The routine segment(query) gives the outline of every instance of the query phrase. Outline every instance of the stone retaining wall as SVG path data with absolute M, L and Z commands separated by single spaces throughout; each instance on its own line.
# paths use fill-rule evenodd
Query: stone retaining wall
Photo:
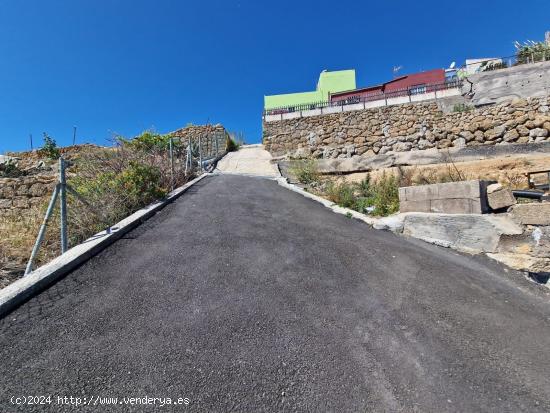
M 2 215 L 19 210 L 27 209 L 33 206 L 45 204 L 51 195 L 57 180 L 57 176 L 49 175 L 35 175 L 16 178 L 0 178 L 0 215 Z
M 430 103 L 405 104 L 379 108 L 269 122 L 264 122 L 263 126 L 264 146 L 275 156 L 288 155 L 296 157 L 309 157 L 329 159 L 340 158 L 349 158 L 355 155 L 372 156 L 378 154 L 413 151 L 434 148 L 443 149 L 451 147 L 469 147 L 487 145 L 504 145 L 516 143 L 529 143 L 550 141 L 550 124 L 549 97 L 521 99 L 472 110 L 445 114 L 435 102 Z
M 216 124 L 214 125 L 190 125 L 172 132 L 171 135 L 179 139 L 184 143 L 190 139 L 193 142 L 199 142 L 199 138 L 201 138 L 201 145 L 204 153 L 209 153 L 215 151 L 216 147 L 216 140 L 218 149 L 220 151 L 224 150 L 228 133 L 222 124 Z

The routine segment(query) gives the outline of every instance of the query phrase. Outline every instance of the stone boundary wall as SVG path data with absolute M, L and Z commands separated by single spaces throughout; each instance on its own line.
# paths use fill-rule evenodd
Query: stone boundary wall
M 20 210 L 24 210 L 34 206 L 39 206 L 47 203 L 51 195 L 57 181 L 57 176 L 53 175 L 33 175 L 16 178 L 0 178 L 0 215 L 5 215 Z
M 267 150 L 275 156 L 287 155 L 299 158 L 309 157 L 326 159 L 343 158 L 350 158 L 356 155 L 371 156 L 382 154 L 420 150 L 433 148 L 442 149 L 453 147 L 459 148 L 486 145 L 502 145 L 550 141 L 550 114 L 549 107 L 550 97 L 521 99 L 462 112 L 444 113 L 435 102 L 397 105 L 379 108 L 269 122 L 263 122 L 263 142 Z
M 204 152 L 208 152 L 212 149 L 215 149 L 216 141 L 220 151 L 224 149 L 226 144 L 226 140 L 228 133 L 226 129 L 220 124 L 213 125 L 190 125 L 170 133 L 174 137 L 178 138 L 185 144 L 190 138 L 192 142 L 198 142 L 201 136 L 201 145 Z M 208 136 L 213 139 L 204 139 Z M 210 145 L 214 146 L 211 149 Z

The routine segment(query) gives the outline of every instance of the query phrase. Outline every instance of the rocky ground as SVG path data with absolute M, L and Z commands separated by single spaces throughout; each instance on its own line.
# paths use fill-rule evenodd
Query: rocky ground
M 451 175 L 460 175 L 465 179 L 475 179 L 494 180 L 513 189 L 524 189 L 528 188 L 527 172 L 550 169 L 550 154 L 532 154 L 527 156 L 525 155 L 475 161 L 428 165 L 409 166 L 386 168 L 367 173 L 355 173 L 339 176 L 345 180 L 351 182 L 361 181 L 368 174 L 375 178 L 384 173 L 405 173 L 411 185 L 423 183 L 435 183 L 447 179 Z

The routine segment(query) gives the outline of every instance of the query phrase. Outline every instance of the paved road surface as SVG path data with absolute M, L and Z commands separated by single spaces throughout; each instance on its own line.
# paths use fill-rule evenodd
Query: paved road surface
M 233 174 L 251 175 L 267 177 L 275 177 L 279 176 L 276 166 L 269 162 L 272 158 L 271 154 L 260 145 L 246 145 L 241 147 L 238 151 L 229 153 L 222 159 L 218 163 L 217 170 L 224 173 Z
M 399 237 L 336 214 L 314 202 L 278 186 L 275 181 L 241 176 L 220 175 L 206 178 L 174 204 L 0 322 L 0 412 L 17 411 L 9 402 L 10 396 L 39 395 L 91 397 L 181 397 L 190 399 L 189 407 L 149 407 L 84 408 L 79 411 L 191 411 L 436 412 L 541 412 L 550 410 L 550 307 L 542 289 L 484 259 L 471 259 L 446 249 Z M 50 406 L 49 411 L 73 411 L 70 406 Z M 20 411 L 45 410 L 28 406 Z

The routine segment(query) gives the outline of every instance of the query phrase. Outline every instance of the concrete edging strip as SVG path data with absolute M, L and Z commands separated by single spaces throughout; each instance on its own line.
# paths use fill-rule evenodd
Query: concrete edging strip
M 21 304 L 47 287 L 98 253 L 149 218 L 168 204 L 174 201 L 192 186 L 210 174 L 206 173 L 169 193 L 165 199 L 155 202 L 137 211 L 111 227 L 111 232 L 103 231 L 98 233 L 42 266 L 20 279 L 0 290 L 0 318 L 9 313 Z

